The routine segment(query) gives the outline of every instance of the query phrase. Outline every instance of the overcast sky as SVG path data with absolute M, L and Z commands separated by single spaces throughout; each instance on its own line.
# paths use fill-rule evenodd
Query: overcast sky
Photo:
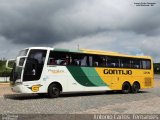
M 21 49 L 32 46 L 44 46 L 66 48 L 76 49 L 79 43 L 80 48 L 97 49 L 109 51 L 113 51 L 135 55 L 149 55 L 153 57 L 155 61 L 160 61 L 160 0 L 0 0 L 0 58 L 4 57 L 9 58 L 15 58 L 16 54 Z M 153 6 L 137 6 L 134 4 L 138 2 L 151 2 L 157 3 Z

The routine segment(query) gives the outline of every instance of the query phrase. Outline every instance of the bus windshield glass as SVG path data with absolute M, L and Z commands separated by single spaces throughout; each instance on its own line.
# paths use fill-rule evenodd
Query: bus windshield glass
M 46 56 L 46 52 L 48 51 L 44 50 L 33 49 L 32 51 L 31 49 L 27 58 L 27 60 L 25 66 L 23 78 L 23 81 L 29 81 L 38 80 L 40 79 L 44 64 L 44 63 Z
M 16 80 L 21 79 L 22 67 L 16 67 L 16 63 L 14 63 L 12 71 L 10 76 L 10 80 L 12 84 L 14 84 Z

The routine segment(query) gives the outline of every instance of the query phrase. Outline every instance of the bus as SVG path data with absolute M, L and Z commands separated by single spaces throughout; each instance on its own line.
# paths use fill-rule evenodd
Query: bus
M 20 93 L 35 93 L 41 95 L 47 95 L 51 98 L 59 97 L 58 96 L 63 93 L 76 92 L 105 91 L 121 91 L 125 94 L 130 93 L 138 93 L 140 89 L 153 88 L 154 80 L 153 65 L 151 56 L 135 56 L 123 54 L 117 52 L 113 52 L 96 50 L 82 49 L 74 50 L 57 48 L 43 47 L 30 47 L 20 51 L 18 55 L 14 61 L 14 66 L 11 68 L 9 67 L 9 63 L 14 60 L 7 60 L 6 67 L 13 70 L 10 77 L 10 83 L 12 91 Z

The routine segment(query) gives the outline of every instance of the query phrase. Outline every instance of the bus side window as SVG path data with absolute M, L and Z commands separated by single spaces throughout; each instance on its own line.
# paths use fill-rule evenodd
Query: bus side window
M 67 56 L 63 59 L 62 64 L 63 65 L 68 65 L 70 60 L 70 59 L 69 55 L 65 55 Z
M 81 54 L 71 53 L 70 54 L 69 64 L 67 65 L 74 66 L 80 66 L 81 65 L 81 61 L 82 59 Z
M 89 56 L 89 66 L 92 67 L 93 65 L 93 57 L 91 56 Z
M 128 58 L 121 58 L 121 67 L 124 68 L 131 68 L 131 60 Z
M 74 65 L 79 66 L 80 64 L 80 60 L 76 59 L 74 59 Z
M 81 66 L 87 66 L 87 56 L 83 56 L 81 60 Z
M 50 51 L 49 57 L 48 60 L 48 65 L 55 65 L 56 64 L 55 55 L 53 51 Z
M 94 61 L 93 66 L 98 67 L 99 66 L 97 61 Z
M 94 55 L 93 58 L 93 66 L 96 67 L 106 67 L 106 56 Z
M 107 66 L 110 67 L 115 67 L 119 68 L 120 66 L 120 61 L 118 57 L 113 57 L 107 56 Z
M 71 63 L 70 64 L 70 65 L 79 66 L 80 64 L 80 60 L 76 59 L 72 59 Z
M 150 60 L 142 60 L 142 68 L 145 69 L 150 69 L 151 68 L 151 64 Z
M 50 65 L 68 65 L 69 63 L 69 56 L 66 54 L 68 53 L 62 52 L 51 51 L 49 56 L 48 63 Z
M 132 63 L 132 67 L 136 69 L 139 69 L 140 67 L 140 59 L 133 59 Z
M 93 55 L 93 65 L 94 67 L 98 67 L 99 65 L 99 59 L 98 61 L 99 57 L 95 55 L 94 57 Z
M 56 65 L 56 61 L 55 58 L 49 58 L 49 63 L 47 64 L 52 65 Z
M 102 67 L 106 67 L 107 66 L 106 63 L 106 57 L 104 55 L 101 59 L 101 65 Z

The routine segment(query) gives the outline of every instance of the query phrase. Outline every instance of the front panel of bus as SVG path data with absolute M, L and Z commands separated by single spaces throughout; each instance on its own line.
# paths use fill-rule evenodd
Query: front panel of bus
M 38 81 L 40 79 L 42 72 L 44 64 L 46 57 L 47 50 L 33 49 L 29 49 L 31 50 L 26 49 L 26 50 L 19 52 L 22 53 L 23 51 L 23 54 L 19 54 L 17 58 L 20 57 L 19 62 L 17 59 L 16 62 L 14 65 L 14 69 L 13 67 L 12 74 L 10 80 L 13 86 L 14 85 L 15 85 L 19 83 L 33 81 Z M 16 65 L 18 64 L 19 66 Z M 17 63 L 18 62 L 20 63 Z

